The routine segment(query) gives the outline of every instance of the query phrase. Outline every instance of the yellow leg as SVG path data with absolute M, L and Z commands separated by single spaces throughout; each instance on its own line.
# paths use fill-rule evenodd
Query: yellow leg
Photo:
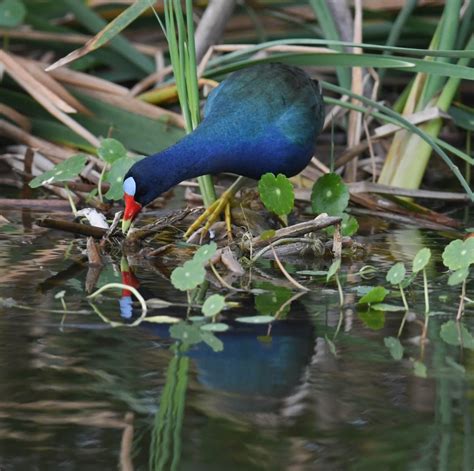
M 231 240 L 233 239 L 232 234 L 232 230 L 231 211 L 231 206 L 228 202 L 225 208 L 225 218 L 227 233 L 228 239 Z
M 244 182 L 244 177 L 239 177 L 231 186 L 228 190 L 223 193 L 220 197 L 205 210 L 203 214 L 196 219 L 193 224 L 189 227 L 184 236 L 185 238 L 189 238 L 200 226 L 204 224 L 203 231 L 201 235 L 201 238 L 207 233 L 209 229 L 218 219 L 223 211 L 225 212 L 226 227 L 229 236 L 231 239 L 231 222 L 230 203 L 233 198 Z

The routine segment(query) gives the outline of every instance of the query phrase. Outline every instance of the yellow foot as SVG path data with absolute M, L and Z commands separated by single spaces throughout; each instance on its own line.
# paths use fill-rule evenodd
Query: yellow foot
M 204 224 L 200 237 L 201 240 L 206 235 L 210 228 L 219 218 L 224 210 L 228 238 L 232 240 L 232 238 L 230 203 L 236 191 L 229 190 L 223 193 L 220 198 L 219 198 L 206 209 L 203 214 L 199 216 L 193 224 L 189 227 L 184 236 L 187 240 Z

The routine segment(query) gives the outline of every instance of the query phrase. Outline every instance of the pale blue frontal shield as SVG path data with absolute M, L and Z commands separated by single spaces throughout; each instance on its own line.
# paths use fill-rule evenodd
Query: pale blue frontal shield
M 124 181 L 123 185 L 123 189 L 125 193 L 131 196 L 134 196 L 136 192 L 136 183 L 133 177 L 129 177 Z

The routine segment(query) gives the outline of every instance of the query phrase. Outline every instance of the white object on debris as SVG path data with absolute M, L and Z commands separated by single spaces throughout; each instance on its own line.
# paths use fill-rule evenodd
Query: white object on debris
M 77 211 L 77 216 L 81 216 L 87 218 L 91 226 L 99 227 L 101 228 L 108 229 L 109 225 L 106 220 L 105 216 L 94 208 L 85 208 Z

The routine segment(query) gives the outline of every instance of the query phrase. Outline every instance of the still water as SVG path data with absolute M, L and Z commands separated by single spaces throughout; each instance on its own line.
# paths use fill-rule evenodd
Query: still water
M 321 278 L 298 275 L 297 270 L 326 270 L 332 261 L 298 257 L 286 267 L 312 291 L 288 302 L 296 292 L 270 261 L 261 261 L 244 283 L 259 290 L 254 294 L 228 293 L 211 281 L 207 291 L 224 294 L 237 305 L 223 314 L 233 328 L 218 336 L 224 349 L 217 353 L 204 342 L 188 347 L 170 337 L 168 325 L 143 322 L 136 326 L 113 326 L 104 320 L 130 322 L 120 317 L 121 292 L 109 292 L 92 307 L 84 291 L 92 276 L 99 276 L 95 286 L 122 279 L 118 260 L 111 258 L 101 273 L 91 273 L 83 259 L 84 240 L 30 226 L 30 220 L 40 215 L 3 211 L 11 223 L 0 227 L 0 470 L 281 470 L 474 470 L 474 391 L 472 350 L 450 345 L 440 337 L 440 326 L 456 316 L 460 288 L 447 286 L 440 258 L 446 234 L 398 226 L 364 224 L 358 240 L 367 252 L 344 260 L 341 277 L 345 306 L 341 312 L 336 285 Z M 356 304 L 366 286 L 382 285 L 389 288 L 384 276 L 393 262 L 404 261 L 408 267 L 415 253 L 422 247 L 430 247 L 434 256 L 427 269 L 431 308 L 426 343 L 420 343 L 424 322 L 423 282 L 419 276 L 407 290 L 410 313 L 400 338 L 404 349 L 402 360 L 393 359 L 383 340 L 397 335 L 404 312 L 367 311 Z M 158 298 L 173 303 L 170 307 L 150 310 L 149 315 L 187 316 L 186 297 L 172 288 L 166 259 L 158 262 L 134 265 L 134 281 L 145 298 Z M 279 312 L 279 320 L 269 325 L 252 326 L 232 321 L 238 316 Z M 464 324 L 473 333 L 472 310 L 468 304 Z M 374 265 L 377 272 L 360 276 L 363 265 Z M 401 305 L 397 290 L 385 302 Z

